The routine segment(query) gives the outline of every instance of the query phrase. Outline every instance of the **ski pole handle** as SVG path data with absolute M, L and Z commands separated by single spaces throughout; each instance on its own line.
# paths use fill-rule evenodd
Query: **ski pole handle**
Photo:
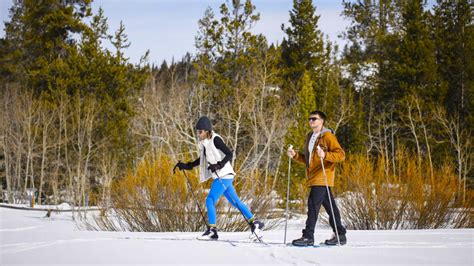
M 292 154 L 293 156 L 290 155 L 290 150 L 294 152 L 293 147 L 294 146 L 290 144 L 288 147 L 287 152 L 287 154 L 290 159 L 294 157 L 295 154 L 294 153 Z

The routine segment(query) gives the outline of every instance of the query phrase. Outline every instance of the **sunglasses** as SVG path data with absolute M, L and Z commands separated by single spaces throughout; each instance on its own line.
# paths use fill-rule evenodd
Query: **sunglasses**
M 313 121 L 320 120 L 320 118 L 314 117 L 309 117 L 309 121 Z
M 198 135 L 199 134 L 201 134 L 206 131 L 204 130 L 197 130 Z

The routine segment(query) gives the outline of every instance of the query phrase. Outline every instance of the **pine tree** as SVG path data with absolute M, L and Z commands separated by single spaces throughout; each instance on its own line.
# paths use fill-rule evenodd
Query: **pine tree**
M 435 89 L 436 67 L 434 53 L 434 46 L 430 37 L 430 33 L 428 21 L 428 13 L 423 10 L 423 0 L 405 1 L 401 3 L 401 28 L 399 44 L 393 52 L 393 56 L 389 63 L 393 71 L 387 72 L 387 76 L 382 95 L 386 95 L 383 99 L 388 99 L 399 102 L 407 97 L 411 94 L 416 94 L 430 102 L 436 99 L 443 98 L 444 92 Z
M 20 82 L 34 89 L 38 93 L 48 90 L 53 90 L 64 87 L 57 75 L 63 66 L 65 58 L 74 50 L 75 40 L 71 34 L 80 34 L 85 30 L 86 26 L 82 19 L 91 15 L 90 0 L 56 1 L 57 0 L 34 1 L 15 1 L 10 11 L 11 21 L 5 24 L 5 37 L 1 42 L 0 53 L 5 61 L 0 68 L 2 73 L 10 80 Z
M 438 1 L 437 5 L 433 7 L 434 13 L 432 17 L 433 33 L 433 37 L 436 49 L 436 61 L 438 68 L 439 77 L 438 84 L 438 89 L 447 91 L 446 95 L 443 99 L 445 106 L 451 116 L 462 120 L 461 124 L 473 126 L 474 122 L 474 116 L 472 110 L 474 102 L 473 96 L 474 92 L 474 28 L 472 22 L 472 2 L 467 0 L 450 0 L 446 1 Z
M 307 71 L 309 76 L 316 85 L 318 89 L 322 89 L 321 74 L 322 66 L 326 63 L 327 59 L 324 54 L 324 47 L 322 34 L 318 27 L 319 16 L 315 14 L 316 9 L 313 5 L 311 0 L 293 0 L 293 8 L 290 12 L 290 26 L 286 27 L 282 24 L 282 30 L 287 34 L 282 43 L 282 77 L 284 81 L 283 88 L 283 97 L 288 100 L 290 105 L 295 100 L 295 96 L 298 91 L 296 84 L 302 77 L 304 72 Z
M 256 11 L 256 7 L 248 0 L 243 3 L 239 0 L 235 0 L 230 3 L 220 5 L 220 18 L 215 17 L 212 9 L 207 9 L 205 13 L 205 17 L 199 20 L 199 32 L 196 38 L 196 46 L 199 51 L 195 65 L 200 83 L 204 85 L 209 92 L 211 99 L 211 109 L 217 108 L 223 104 L 229 106 L 230 113 L 242 109 L 238 107 L 234 108 L 230 106 L 242 105 L 246 98 L 249 94 L 253 85 L 254 79 L 251 73 L 253 68 L 257 63 L 257 58 L 253 57 L 250 50 L 254 47 L 262 46 L 267 46 L 265 38 L 261 35 L 254 35 L 250 30 L 259 19 L 259 15 Z
M 399 10 L 395 1 L 389 0 L 376 1 L 370 0 L 361 0 L 353 2 L 351 1 L 344 2 L 344 9 L 343 13 L 345 17 L 351 20 L 351 24 L 344 36 L 350 42 L 344 49 L 343 58 L 351 77 L 351 81 L 358 91 L 371 97 L 379 97 L 378 102 L 390 102 L 390 97 L 381 96 L 385 89 L 387 76 L 393 71 L 393 65 L 390 65 L 391 61 L 396 59 L 394 52 L 399 42 L 399 31 L 398 18 L 400 17 Z M 370 108 L 370 102 L 366 97 L 364 105 Z
M 302 76 L 298 84 L 300 88 L 296 96 L 297 103 L 292 107 L 292 112 L 296 117 L 293 125 L 288 128 L 288 132 L 286 137 L 286 141 L 287 145 L 292 144 L 296 150 L 303 151 L 303 145 L 305 141 L 307 135 L 311 130 L 308 126 L 308 119 L 309 115 L 312 111 L 316 110 L 316 96 L 314 91 L 313 82 L 310 77 L 309 73 L 305 71 Z M 297 178 L 301 178 L 305 177 L 304 167 L 296 167 L 294 173 Z

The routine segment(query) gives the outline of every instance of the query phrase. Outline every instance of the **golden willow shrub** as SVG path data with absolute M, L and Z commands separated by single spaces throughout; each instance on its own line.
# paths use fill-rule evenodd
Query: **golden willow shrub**
M 472 227 L 473 223 L 470 213 L 473 206 L 472 190 L 464 206 L 461 202 L 461 191 L 458 191 L 458 182 L 457 177 L 450 166 L 446 165 L 433 171 L 434 184 L 432 184 L 429 165 L 424 161 L 420 166 L 414 156 L 403 150 L 398 153 L 396 160 L 396 173 L 388 173 L 384 170 L 389 166 L 382 156 L 375 161 L 370 161 L 364 154 L 349 154 L 337 175 L 340 182 L 336 182 L 338 191 L 344 191 L 338 198 L 339 205 L 345 225 L 351 229 L 419 229 Z
M 174 161 L 166 156 L 157 156 L 156 161 L 146 159 L 137 166 L 136 170 L 114 183 L 112 190 L 112 197 L 111 208 L 101 215 L 95 217 L 95 225 L 88 225 L 89 229 L 97 230 L 158 232 L 167 231 L 202 231 L 205 227 L 205 223 L 197 207 L 196 201 L 192 195 L 183 172 L 178 170 L 173 174 Z M 240 179 L 237 175 L 237 190 L 241 198 L 261 220 L 275 218 L 275 214 L 269 210 L 272 206 L 272 199 L 258 189 L 251 190 L 252 183 L 258 184 L 259 174 L 253 178 Z M 248 226 L 239 211 L 229 205 L 223 195 L 217 206 L 217 222 L 220 231 L 248 230 Z M 196 170 L 186 172 L 190 180 L 195 195 L 199 203 L 207 223 L 207 215 L 205 202 L 212 180 L 199 184 Z M 270 228 L 278 221 L 266 221 Z

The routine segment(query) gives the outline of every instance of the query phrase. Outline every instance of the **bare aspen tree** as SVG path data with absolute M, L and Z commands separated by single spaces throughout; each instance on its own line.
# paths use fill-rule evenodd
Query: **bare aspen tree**
M 175 89 L 181 92 L 168 95 L 164 94 L 164 89 L 159 83 L 156 94 L 150 94 L 146 92 L 142 95 L 138 109 L 137 115 L 134 119 L 134 127 L 131 131 L 147 142 L 150 148 L 146 153 L 150 151 L 154 154 L 164 153 L 176 159 L 183 159 L 182 155 L 190 153 L 196 154 L 197 139 L 195 135 L 194 125 L 197 117 L 201 114 L 207 114 L 208 108 L 206 107 L 209 93 L 201 86 L 194 86 L 189 89 L 185 87 L 176 85 Z
M 366 159 L 369 160 L 370 158 L 370 154 L 375 147 L 376 149 L 376 138 L 373 132 L 374 125 L 373 124 L 374 113 L 373 110 L 373 106 L 372 101 L 370 96 L 369 99 L 369 106 L 367 122 L 367 133 L 363 133 L 367 136 L 368 142 L 366 145 L 367 146 L 366 151 Z
M 34 191 L 34 176 L 33 169 L 31 165 L 33 159 L 36 139 L 38 130 L 36 128 L 38 124 L 37 117 L 37 111 L 38 103 L 33 98 L 33 93 L 27 91 L 21 94 L 21 103 L 22 109 L 20 110 L 23 123 L 24 123 L 23 129 L 23 133 L 26 138 L 26 149 L 27 147 L 26 155 L 25 172 L 24 177 L 25 175 L 24 188 L 23 190 L 26 195 L 28 183 L 28 179 L 30 179 L 30 186 Z
M 430 175 L 431 185 L 434 186 L 434 180 L 433 165 L 431 151 L 431 146 L 429 141 L 428 130 L 426 126 L 427 121 L 428 117 L 422 113 L 422 108 L 419 97 L 415 94 L 411 94 L 406 100 L 405 103 L 407 109 L 407 113 L 401 117 L 404 123 L 404 124 L 409 130 L 415 141 L 417 151 L 418 165 L 419 170 L 421 171 L 422 167 L 421 165 L 422 159 L 421 141 L 420 140 L 418 134 L 422 134 L 423 138 L 426 147 L 426 151 L 430 168 Z M 417 132 L 421 127 L 422 133 Z
M 416 108 L 415 104 L 412 98 L 405 100 L 406 106 L 406 111 L 407 111 L 405 115 L 402 115 L 402 119 L 405 125 L 410 131 L 410 132 L 413 137 L 415 144 L 417 153 L 418 165 L 419 170 L 421 171 L 422 154 L 421 151 L 420 142 L 418 138 L 417 129 L 418 129 L 417 120 L 415 116 Z
M 463 198 L 463 202 L 467 201 L 466 200 L 466 181 L 468 173 L 472 170 L 472 155 L 472 133 L 461 125 L 460 120 L 456 117 L 448 117 L 444 108 L 438 106 L 435 113 L 435 118 L 438 122 L 443 128 L 448 141 L 452 147 L 455 153 L 456 157 L 457 170 L 459 185 L 458 191 L 461 192 L 462 191 Z
M 7 190 L 7 199 L 11 204 L 14 200 L 13 191 L 14 188 L 12 182 L 12 177 L 10 157 L 11 152 L 10 150 L 11 146 L 9 140 L 11 133 L 12 128 L 10 125 L 11 122 L 7 115 L 7 111 L 9 110 L 9 104 L 10 106 L 9 100 L 10 98 L 8 94 L 9 90 L 8 89 L 2 93 L 2 100 L 0 121 L 1 139 L 1 145 L 4 158 L 4 162 L 5 174 Z
M 239 148 L 239 138 L 241 129 L 243 125 L 245 113 L 246 114 L 251 111 L 249 107 L 249 94 L 246 90 L 250 89 L 247 87 L 242 87 L 240 88 L 236 88 L 232 90 L 234 97 L 234 101 L 231 106 L 222 109 L 223 114 L 227 127 L 225 127 L 224 134 L 230 137 L 229 142 L 231 148 L 234 152 L 234 155 L 232 159 L 232 165 L 235 165 L 236 158 L 235 153 Z M 236 168 L 239 173 L 244 164 L 240 164 L 240 167 Z
M 106 209 L 110 208 L 111 198 L 111 188 L 112 182 L 117 175 L 118 174 L 117 169 L 117 162 L 116 158 L 112 155 L 108 153 L 106 149 L 102 149 L 100 156 L 100 164 L 99 175 L 100 173 L 99 181 L 102 187 L 102 191 L 101 200 L 102 206 Z
M 420 121 L 421 127 L 423 130 L 423 134 L 427 150 L 428 160 L 429 158 L 430 172 L 430 176 L 431 184 L 433 187 L 435 183 L 434 178 L 434 172 L 431 151 L 431 146 L 429 140 L 428 131 L 426 125 L 427 116 L 423 116 L 420 104 L 420 100 L 418 96 L 417 95 L 413 95 L 413 101 L 418 112 L 418 120 Z
M 54 169 L 52 175 L 51 186 L 53 193 L 53 200 L 54 204 L 58 204 L 60 195 L 59 191 L 60 189 L 60 180 L 62 176 L 65 180 L 67 177 L 71 178 L 71 172 L 68 166 L 67 153 L 67 148 L 69 140 L 67 133 L 67 117 L 68 117 L 66 108 L 69 104 L 69 100 L 63 93 L 57 93 L 56 98 L 57 105 L 55 106 L 57 117 L 57 129 L 56 127 L 58 144 L 56 147 L 55 152 Z M 71 198 L 72 195 L 71 190 L 71 183 L 69 178 L 66 185 L 67 197 Z
M 74 202 L 79 204 L 86 205 L 89 170 L 89 165 L 93 150 L 92 129 L 95 127 L 94 122 L 96 118 L 96 111 L 97 107 L 94 99 L 87 97 L 83 99 L 77 94 L 73 99 L 73 105 L 71 120 L 72 118 L 72 129 L 75 135 L 73 145 L 75 154 L 73 154 L 76 161 L 74 178 L 75 182 L 73 191 L 74 191 L 75 198 Z
M 52 125 L 56 118 L 56 114 L 54 109 L 49 106 L 45 101 L 42 101 L 40 112 L 40 117 L 42 133 L 41 154 L 40 177 L 39 187 L 38 194 L 40 199 L 43 192 L 43 187 L 45 180 L 45 174 L 51 174 L 49 173 L 45 173 L 45 168 L 48 158 L 47 152 L 54 147 L 59 144 L 55 141 L 51 141 L 50 135 L 53 131 Z

